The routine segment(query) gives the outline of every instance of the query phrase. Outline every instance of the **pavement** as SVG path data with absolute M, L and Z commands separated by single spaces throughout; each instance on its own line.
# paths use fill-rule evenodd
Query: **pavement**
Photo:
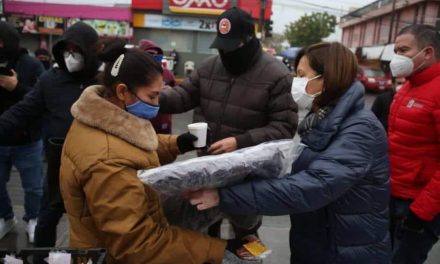
M 273 252 L 264 262 L 266 264 L 288 264 L 290 255 L 289 244 L 289 237 L 290 221 L 288 216 L 268 217 L 263 217 L 263 224 L 259 231 L 260 236 L 262 240 Z M 20 220 L 15 229 L 4 237 L 0 242 L 0 249 L 18 250 L 25 248 L 32 247 L 32 244 L 27 244 L 27 237 L 25 231 L 25 223 Z M 17 219 L 23 217 L 23 194 L 18 174 L 15 170 L 8 185 L 9 190 Z M 186 125 L 191 122 L 192 112 L 185 113 L 173 116 L 173 130 L 174 134 L 178 134 L 187 132 Z M 58 227 L 57 247 L 68 247 L 68 221 L 64 215 Z M 440 264 L 440 243 L 437 243 L 431 251 L 428 259 L 425 264 Z M 230 234 L 230 227 L 228 223 L 222 224 L 222 233 L 224 238 L 229 238 Z M 376 95 L 372 94 L 366 94 L 366 107 L 370 107 Z M 179 157 L 179 160 L 195 157 L 195 153 L 190 153 Z

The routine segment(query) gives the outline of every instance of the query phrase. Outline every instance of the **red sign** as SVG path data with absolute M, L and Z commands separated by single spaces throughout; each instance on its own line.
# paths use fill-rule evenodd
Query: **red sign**
M 226 10 L 232 7 L 231 0 L 169 0 L 169 10 L 173 13 L 180 13 L 201 14 L 218 15 L 222 13 Z

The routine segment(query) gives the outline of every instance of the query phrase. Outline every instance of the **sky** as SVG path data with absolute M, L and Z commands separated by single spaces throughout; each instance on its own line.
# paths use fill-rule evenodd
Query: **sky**
M 286 25 L 295 21 L 305 14 L 310 14 L 313 12 L 327 12 L 334 15 L 339 16 L 349 13 L 350 8 L 359 8 L 374 2 L 375 0 L 299 0 L 273 0 L 272 10 L 273 14 L 272 16 L 274 32 L 279 33 L 283 33 Z M 340 41 L 342 36 L 342 32 L 337 25 L 336 32 L 329 36 L 326 40 Z

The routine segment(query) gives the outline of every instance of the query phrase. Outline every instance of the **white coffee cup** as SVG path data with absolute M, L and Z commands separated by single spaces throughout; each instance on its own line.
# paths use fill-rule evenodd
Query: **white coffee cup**
M 195 142 L 194 140 L 193 146 L 196 148 L 201 148 L 206 146 L 208 124 L 203 122 L 198 122 L 200 123 L 193 123 L 188 125 L 188 129 L 190 133 L 198 138 Z

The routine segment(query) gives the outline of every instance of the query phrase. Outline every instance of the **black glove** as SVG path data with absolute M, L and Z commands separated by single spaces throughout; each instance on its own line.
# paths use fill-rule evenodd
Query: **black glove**
M 410 210 L 407 216 L 403 219 L 402 226 L 402 230 L 404 231 L 408 231 L 416 233 L 421 234 L 424 232 L 424 227 L 426 223 L 427 222 L 421 219 L 414 213 Z
M 177 145 L 179 149 L 179 150 L 182 154 L 188 151 L 194 150 L 196 149 L 193 144 L 193 142 L 197 140 L 198 138 L 188 132 L 183 134 L 182 134 L 177 137 Z

